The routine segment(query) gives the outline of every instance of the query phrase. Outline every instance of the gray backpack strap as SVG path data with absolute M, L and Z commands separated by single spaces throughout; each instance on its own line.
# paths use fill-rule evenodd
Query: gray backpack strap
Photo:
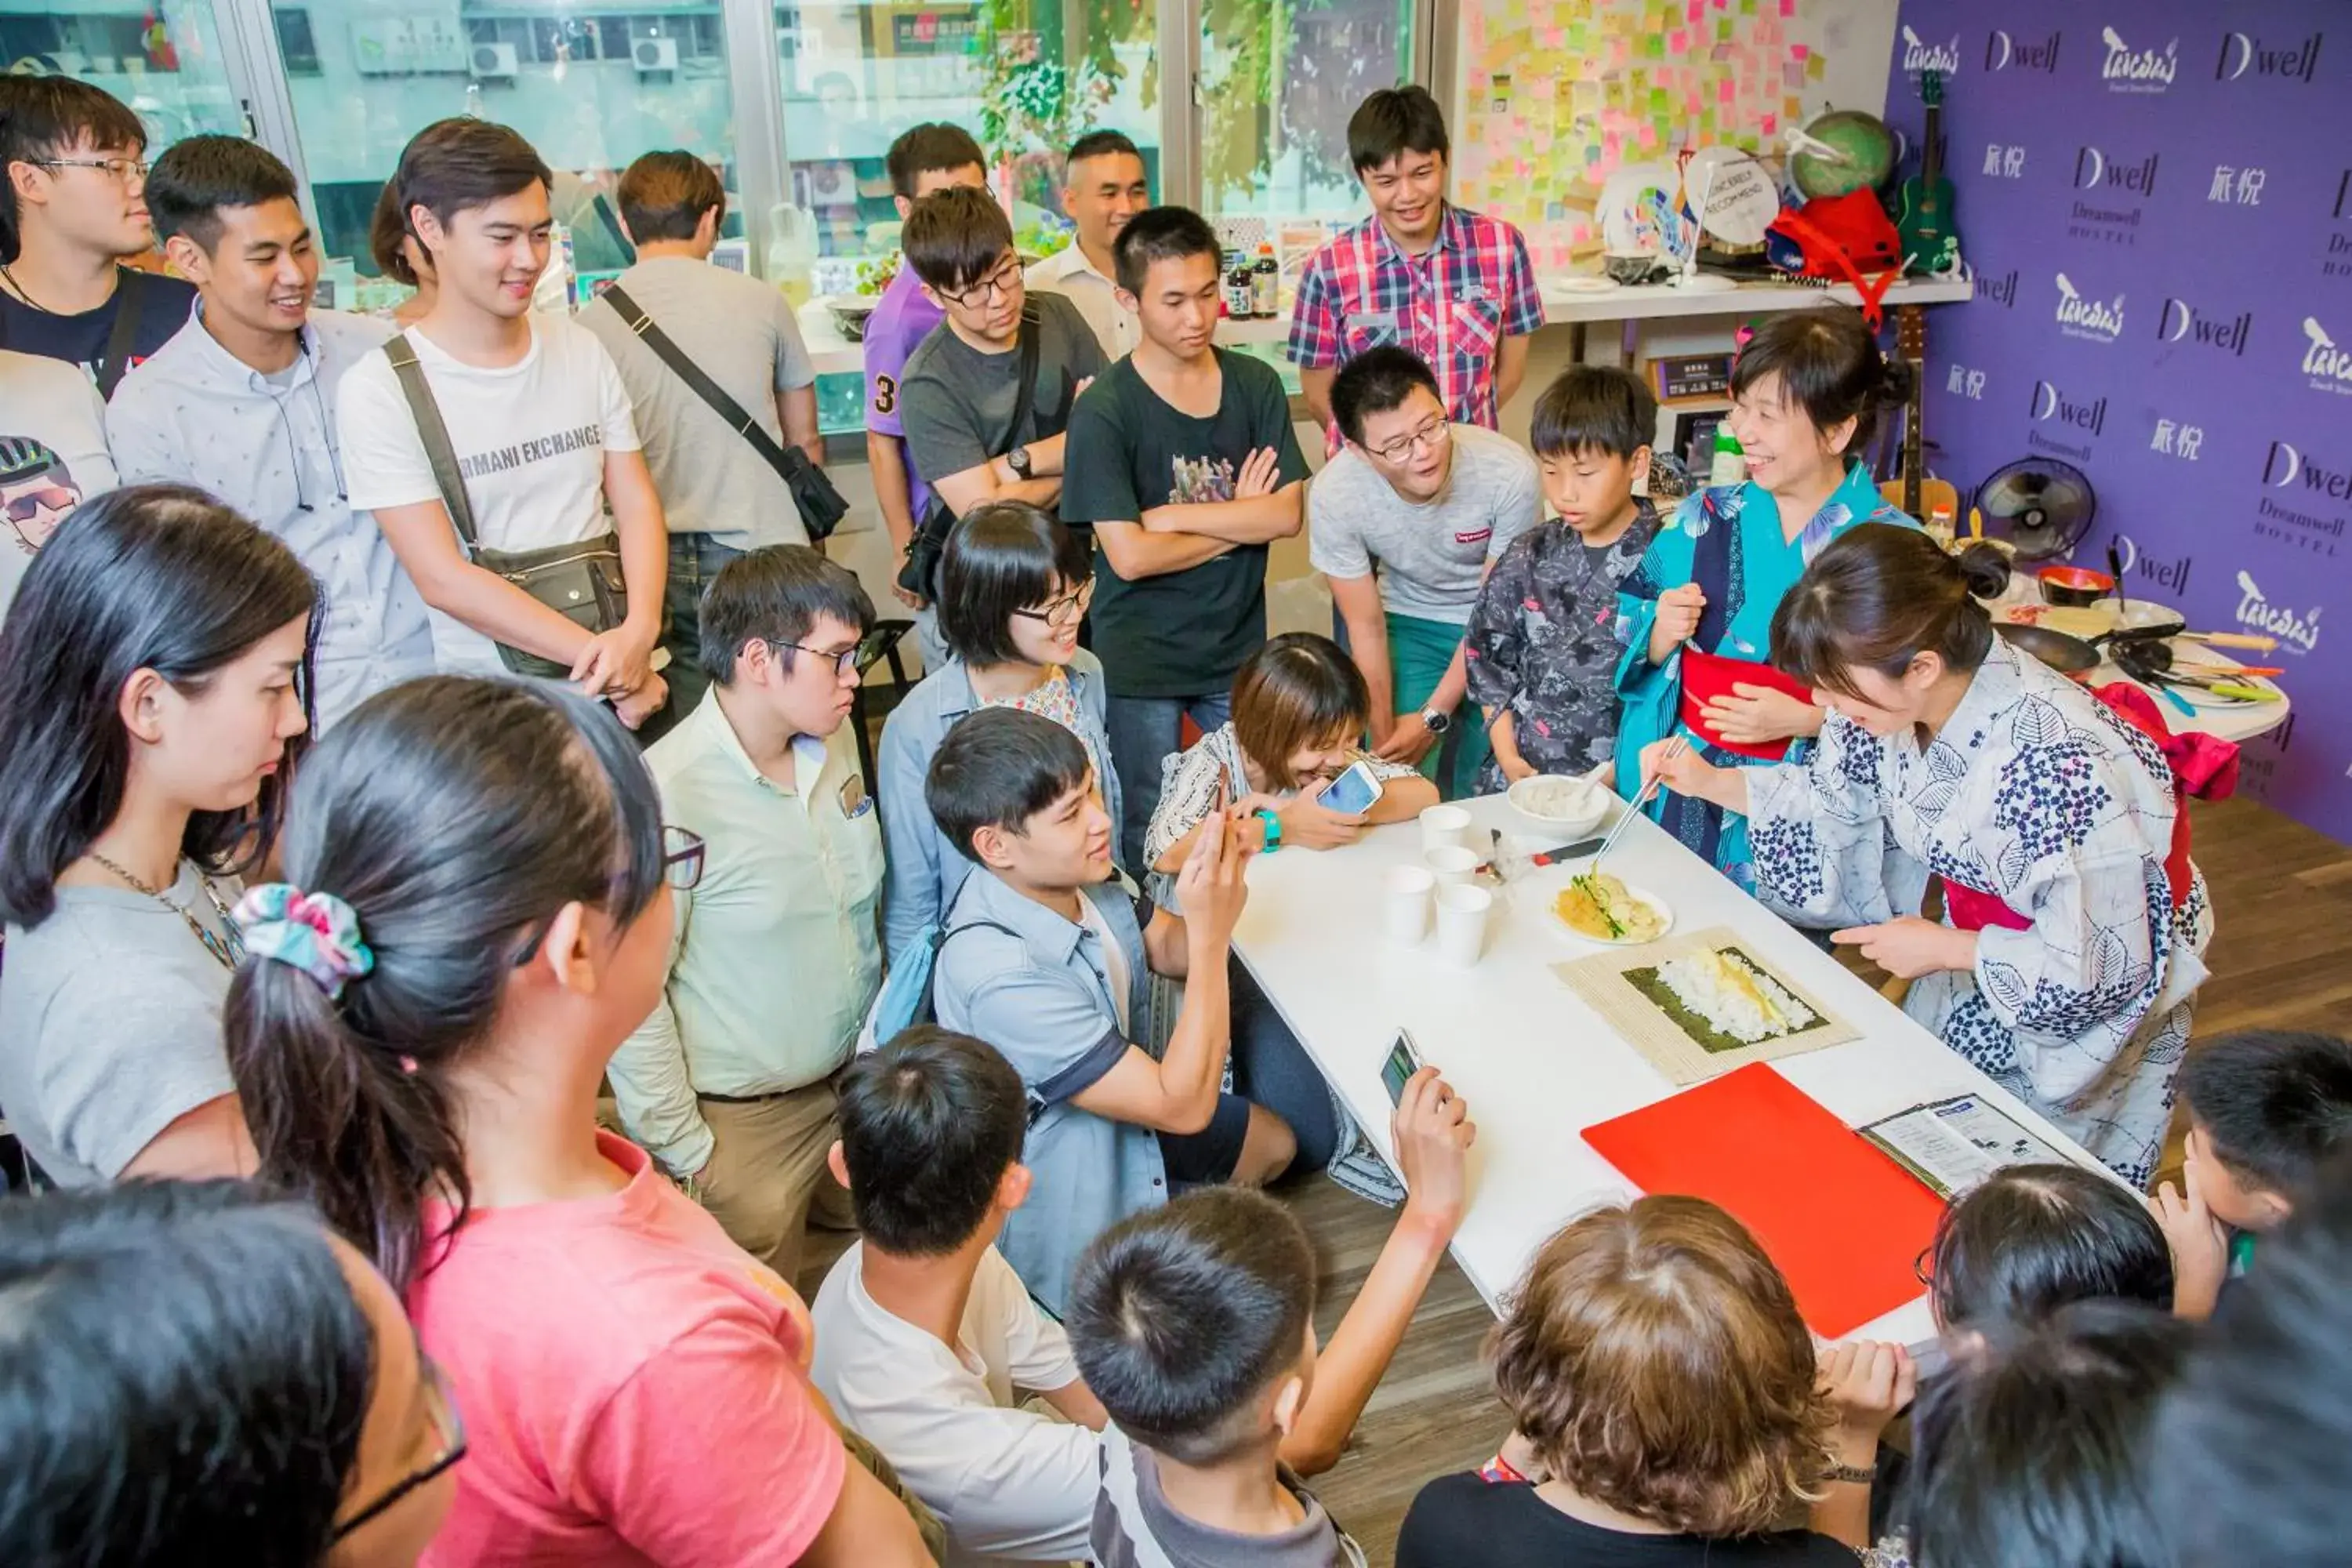
M 452 523 L 470 553 L 478 546 L 475 525 L 464 483 L 444 419 L 411 342 L 404 332 L 385 342 L 382 349 L 394 370 Z

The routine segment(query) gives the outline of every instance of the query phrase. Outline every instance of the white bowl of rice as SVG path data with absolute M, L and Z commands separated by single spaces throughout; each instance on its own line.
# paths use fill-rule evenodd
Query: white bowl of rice
M 1564 775 L 1535 775 L 1514 783 L 1507 793 L 1509 803 L 1522 817 L 1544 828 L 1571 838 L 1589 832 L 1605 820 L 1613 796 L 1610 791 L 1588 777 Z

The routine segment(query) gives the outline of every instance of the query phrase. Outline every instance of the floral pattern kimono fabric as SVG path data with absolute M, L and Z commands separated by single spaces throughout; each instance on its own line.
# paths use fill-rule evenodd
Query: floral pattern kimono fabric
M 1691 647 L 1750 664 L 1767 661 L 1772 615 L 1808 565 L 1832 539 L 1866 521 L 1917 526 L 1882 497 L 1863 465 L 1854 461 L 1831 498 L 1791 542 L 1785 537 L 1776 498 L 1754 483 L 1704 489 L 1685 498 L 1619 592 L 1619 638 L 1625 649 L 1616 681 L 1623 704 L 1616 752 L 1618 793 L 1630 801 L 1640 791 L 1640 752 L 1654 742 L 1680 733 L 1702 758 L 1718 766 L 1753 766 L 1758 761 L 1710 744 L 1683 723 L 1678 712 L 1684 651 L 1678 647 L 1661 666 L 1649 664 L 1647 648 L 1661 595 L 1684 584 L 1699 584 L 1706 601 Z M 1662 792 L 1650 812 L 1673 836 L 1744 886 L 1750 885 L 1748 839 L 1744 820 L 1711 804 Z M 1801 761 L 1810 742 L 1794 741 L 1789 760 Z
M 2136 1186 L 2145 1187 L 2159 1157 L 2213 922 L 2204 883 L 2192 866 L 2178 889 L 2166 874 L 2179 803 L 2170 766 L 2156 742 L 2078 687 L 1997 640 L 1951 718 L 1923 751 L 1911 732 L 1881 741 L 1833 712 L 1806 763 L 1752 768 L 1748 776 L 1758 898 L 1797 922 L 1814 927 L 1872 924 L 1919 911 L 1928 875 L 1994 897 L 2031 922 L 2026 930 L 1984 927 L 1973 972 L 1930 973 L 1912 985 L 1906 1011 Z

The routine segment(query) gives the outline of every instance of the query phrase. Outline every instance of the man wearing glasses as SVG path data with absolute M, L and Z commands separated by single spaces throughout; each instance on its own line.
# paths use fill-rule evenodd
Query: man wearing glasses
M 1009 219 L 988 192 L 956 186 L 918 201 L 901 231 L 906 261 L 946 318 L 909 355 L 901 384 L 902 416 L 909 456 L 947 511 L 959 517 L 987 501 L 1022 501 L 1051 510 L 1060 500 L 1064 433 L 1076 395 L 1106 364 L 1097 339 L 1076 307 L 1060 294 L 1027 295 Z M 1035 335 L 1033 380 L 1022 396 L 1023 334 Z
M 879 825 L 845 725 L 858 682 L 857 652 L 876 614 L 854 574 L 806 546 L 768 546 L 730 560 L 711 581 L 701 605 L 701 657 L 713 682 L 704 700 L 646 753 L 669 826 L 703 841 L 699 884 L 677 897 L 669 974 L 662 1001 L 608 1068 L 625 1130 L 700 1200 L 738 1244 L 788 1281 L 795 1276 L 805 1221 L 847 1226 L 847 1197 L 824 1168 L 835 1129 L 833 1076 L 845 1062 L 880 981 L 882 958 L 877 921 L 884 864 Z
M 1368 350 L 1339 369 L 1330 385 L 1330 405 L 1344 444 L 1307 492 L 1310 563 L 1326 575 L 1355 661 L 1370 689 L 1372 742 L 1378 756 L 1419 767 L 1449 800 L 1472 794 L 1489 746 L 1475 709 L 1466 709 L 1463 633 L 1487 573 L 1514 540 L 1541 521 L 1538 465 L 1516 442 L 1481 426 L 1450 422 L 1432 368 L 1406 349 L 1386 345 Z
M 144 200 L 146 131 L 131 110 L 102 90 L 67 77 L 0 76 L 0 347 L 79 364 L 94 377 L 101 395 L 110 397 L 127 369 L 159 348 L 188 321 L 196 291 L 186 281 L 121 265 L 153 250 L 154 232 Z

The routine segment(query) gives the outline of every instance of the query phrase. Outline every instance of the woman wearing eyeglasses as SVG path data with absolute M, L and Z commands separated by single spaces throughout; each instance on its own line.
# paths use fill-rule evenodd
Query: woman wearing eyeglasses
M 654 783 L 621 726 L 585 700 L 544 684 L 438 676 L 381 692 L 355 710 L 308 762 L 291 808 L 280 882 L 249 890 L 236 913 L 249 952 L 233 984 L 225 1019 L 229 1055 L 267 1178 L 305 1194 L 404 1292 L 425 1349 L 447 1369 L 474 1433 L 448 1521 L 426 1562 L 455 1565 L 535 1563 L 716 1568 L 771 1563 L 913 1564 L 927 1561 L 911 1519 L 845 1451 L 808 1384 L 809 1317 L 788 1284 L 742 1252 L 634 1145 L 595 1127 L 598 1089 L 615 1049 L 661 997 L 671 936 L 671 890 L 698 879 L 703 850 L 693 836 L 664 828 Z
M 0 1234 L 0 1316 L 34 1330 L 0 1339 L 0 1447 L 13 1460 L 0 1487 L 0 1560 L 22 1568 L 103 1563 L 233 1563 L 244 1568 L 414 1568 L 447 1512 L 467 1437 L 440 1370 L 421 1351 L 396 1294 L 355 1249 L 323 1231 L 314 1212 L 238 1182 L 132 1183 L 12 1203 Z
M 1087 542 L 1041 510 L 1022 502 L 990 502 L 975 508 L 957 523 L 946 542 L 940 570 L 939 627 L 954 657 L 918 684 L 887 719 L 877 763 L 887 861 L 884 907 L 885 949 L 894 959 L 909 940 L 941 918 L 974 866 L 937 827 L 924 800 L 925 776 L 940 742 L 959 720 L 984 707 L 1012 706 L 1040 713 L 1069 728 L 1087 747 L 1112 822 L 1113 858 L 1124 864 L 1119 839 L 1121 796 L 1105 729 L 1106 692 L 1101 664 L 1077 642 L 1093 586 L 1091 549 Z

